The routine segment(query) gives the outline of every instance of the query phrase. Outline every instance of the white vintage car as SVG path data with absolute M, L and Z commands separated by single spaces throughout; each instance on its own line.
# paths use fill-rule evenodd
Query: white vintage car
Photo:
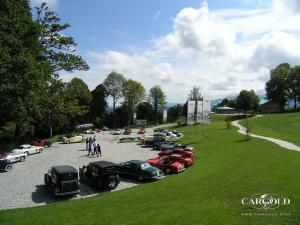
M 11 151 L 14 153 L 23 153 L 27 155 L 27 156 L 31 154 L 41 153 L 43 151 L 44 147 L 37 146 L 27 145 L 29 144 L 24 144 L 13 150 Z
M 20 153 L 22 152 L 18 153 L 9 152 L 1 154 L 0 158 L 2 159 L 6 159 L 10 161 L 12 163 L 18 162 L 22 162 L 25 161 L 26 157 L 26 154 L 24 153 Z

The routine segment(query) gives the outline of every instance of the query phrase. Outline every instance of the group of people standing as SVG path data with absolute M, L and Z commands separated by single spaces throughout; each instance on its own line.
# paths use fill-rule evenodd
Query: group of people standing
M 92 137 L 86 139 L 86 148 L 88 151 L 88 156 L 93 155 L 91 156 L 96 155 L 97 155 L 97 157 L 101 156 L 102 154 L 100 145 L 97 143 L 96 139 L 96 135 L 94 135 L 92 139 Z

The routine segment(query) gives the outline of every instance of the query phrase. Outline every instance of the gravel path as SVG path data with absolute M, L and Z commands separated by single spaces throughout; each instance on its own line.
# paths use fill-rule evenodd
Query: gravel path
M 44 175 L 52 166 L 59 165 L 70 165 L 78 168 L 93 161 L 104 160 L 111 161 L 117 163 L 134 159 L 145 160 L 157 156 L 157 151 L 153 151 L 148 148 L 144 148 L 134 143 L 117 143 L 121 135 L 112 136 L 107 132 L 104 134 L 100 133 L 96 134 L 98 143 L 100 143 L 102 151 L 102 157 L 98 158 L 95 156 L 88 157 L 85 148 L 85 143 L 66 144 L 56 143 L 51 148 L 47 148 L 40 154 L 31 155 L 27 157 L 25 162 L 15 163 L 12 172 L 0 172 L 0 209 L 4 209 L 36 206 L 50 203 L 55 201 L 53 199 L 44 185 Z M 81 198 L 94 195 L 99 194 L 99 191 L 93 189 L 81 183 L 81 190 L 79 194 L 76 198 Z M 134 186 L 140 184 L 140 182 L 133 180 L 121 179 L 121 182 L 115 191 Z M 137 130 L 133 130 L 133 134 L 130 136 L 137 136 Z M 56 201 L 61 201 L 69 198 L 60 198 L 55 200 Z M 147 129 L 147 134 L 151 133 L 151 131 Z
M 284 148 L 291 150 L 300 151 L 300 147 L 292 143 L 278 139 L 265 136 L 258 135 L 252 134 L 249 135 L 252 137 L 258 138 L 270 141 Z M 243 126 L 239 124 L 240 119 L 236 121 L 233 121 L 232 124 L 233 125 L 239 128 L 239 130 L 238 132 L 244 135 L 246 135 L 246 128 Z

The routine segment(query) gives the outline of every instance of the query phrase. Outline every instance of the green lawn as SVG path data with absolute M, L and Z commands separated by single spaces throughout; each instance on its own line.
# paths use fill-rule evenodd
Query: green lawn
M 291 142 L 299 146 L 300 146 L 300 113 L 287 113 L 283 114 L 275 114 L 265 115 L 261 117 L 251 118 L 250 123 L 251 133 L 266 136 L 277 138 L 287 141 Z M 243 125 L 247 124 L 245 120 L 239 122 Z
M 183 143 L 196 146 L 197 151 L 195 165 L 179 175 L 172 175 L 158 182 L 148 183 L 129 189 L 80 200 L 70 201 L 40 207 L 0 211 L 0 224 L 18 224 L 27 225 L 40 224 L 44 225 L 51 224 L 67 225 L 88 224 L 111 224 L 146 225 L 150 224 L 173 225 L 179 224 L 187 225 L 300 225 L 300 153 L 295 151 L 287 151 L 272 143 L 252 138 L 250 141 L 245 141 L 244 136 L 237 133 L 236 128 L 226 129 L 224 121 L 220 121 L 209 125 L 181 128 L 185 135 L 182 139 Z M 262 211 L 241 205 L 242 198 L 251 196 L 256 193 L 270 193 L 281 194 L 291 199 L 291 204 L 274 210 Z M 256 213 L 270 213 L 264 216 L 255 215 L 251 216 L 240 215 L 247 212 Z M 284 216 L 276 216 L 275 213 L 289 213 Z

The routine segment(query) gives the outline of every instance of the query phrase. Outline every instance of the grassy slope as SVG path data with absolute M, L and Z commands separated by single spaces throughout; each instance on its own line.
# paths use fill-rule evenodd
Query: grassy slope
M 265 115 L 262 117 L 258 117 L 250 119 L 250 124 L 251 132 L 255 134 L 277 138 L 288 141 L 300 146 L 300 113 L 286 113 L 284 114 L 275 114 Z M 244 119 L 241 123 L 243 125 L 247 124 Z
M 21 209 L 0 211 L 0 224 L 69 224 L 114 224 L 118 225 L 123 224 L 137 225 L 148 224 L 161 224 L 165 225 L 184 224 L 210 225 L 214 224 L 223 225 L 291 225 L 300 224 L 300 174 L 300 152 L 286 151 L 269 142 L 253 139 L 248 142 L 244 140 L 244 136 L 237 133 L 235 128 L 225 129 L 225 122 L 219 122 L 209 125 L 181 129 L 186 133 L 182 143 L 195 145 L 197 152 L 195 165 L 179 175 L 170 176 L 158 182 L 149 183 L 129 189 L 80 200 L 71 201 L 34 208 Z M 289 212 L 292 216 L 267 216 L 263 217 L 257 216 L 241 216 L 241 212 L 260 212 L 239 204 L 242 198 L 250 196 L 255 193 L 267 193 L 282 194 L 292 199 L 292 205 L 273 210 L 272 213 L 279 212 Z

